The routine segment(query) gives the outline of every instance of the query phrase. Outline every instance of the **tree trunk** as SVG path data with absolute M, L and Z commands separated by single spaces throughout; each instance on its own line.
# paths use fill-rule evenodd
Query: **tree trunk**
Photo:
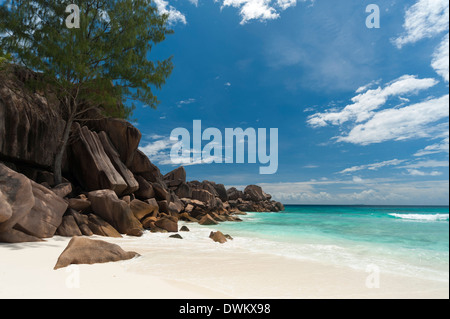
M 68 120 L 66 122 L 62 138 L 59 144 L 54 158 L 53 169 L 55 186 L 61 184 L 62 182 L 62 162 L 64 154 L 70 134 L 71 129 L 73 122 L 73 118 L 70 116 Z

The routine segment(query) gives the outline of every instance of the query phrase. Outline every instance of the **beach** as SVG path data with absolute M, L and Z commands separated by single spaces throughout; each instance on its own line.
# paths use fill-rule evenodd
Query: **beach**
M 449 298 L 448 280 L 434 280 L 394 274 L 378 269 L 379 273 L 369 269 L 363 270 L 305 259 L 291 258 L 245 248 L 246 239 L 237 237 L 223 244 L 214 242 L 206 236 L 214 226 L 207 227 L 186 223 L 191 232 L 180 232 L 184 239 L 168 238 L 170 234 L 146 232 L 143 237 L 110 238 L 95 236 L 91 238 L 118 244 L 125 250 L 138 252 L 141 256 L 127 261 L 90 265 L 75 265 L 56 270 L 52 270 L 58 258 L 71 238 L 56 236 L 43 242 L 18 244 L 0 244 L 0 298 L 54 298 L 58 299 L 75 298 L 113 299 L 117 298 L 162 299 L 214 299 L 257 298 L 272 299 L 295 298 L 313 299 L 318 298 Z

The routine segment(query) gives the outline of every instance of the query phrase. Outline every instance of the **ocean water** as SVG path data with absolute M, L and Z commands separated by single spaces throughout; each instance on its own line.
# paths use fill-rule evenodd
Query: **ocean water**
M 376 266 L 382 272 L 445 282 L 449 281 L 449 207 L 375 206 L 286 206 L 286 211 L 277 213 L 252 213 L 242 216 L 243 222 L 231 222 L 215 225 L 214 228 L 237 238 L 231 247 L 296 259 L 317 261 L 366 271 L 370 267 Z M 190 224 L 188 227 L 200 228 L 205 226 Z

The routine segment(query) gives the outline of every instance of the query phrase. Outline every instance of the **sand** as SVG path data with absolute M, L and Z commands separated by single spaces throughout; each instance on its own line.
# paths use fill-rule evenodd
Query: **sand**
M 198 241 L 199 232 L 181 233 L 184 240 L 168 238 L 169 234 L 146 234 L 144 238 L 125 237 L 119 238 L 91 237 L 119 244 L 123 249 L 137 252 L 143 256 L 131 260 L 112 263 L 89 265 L 75 265 L 53 271 L 54 264 L 71 239 L 57 236 L 41 243 L 0 244 L 0 298 L 50 298 L 54 299 L 81 298 L 109 299 L 113 298 L 176 299 L 200 299 L 269 298 L 275 299 L 290 298 L 337 298 L 341 299 L 358 298 L 449 298 L 448 280 L 436 281 L 401 276 L 384 273 L 368 272 L 305 260 L 290 259 L 234 247 L 232 241 L 221 245 L 207 238 Z

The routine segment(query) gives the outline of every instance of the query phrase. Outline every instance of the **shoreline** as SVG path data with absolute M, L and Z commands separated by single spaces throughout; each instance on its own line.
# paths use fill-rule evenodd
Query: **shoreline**
M 185 239 L 176 239 L 168 238 L 170 233 L 148 234 L 143 238 L 130 237 L 114 238 L 95 236 L 90 238 L 118 244 L 124 249 L 138 252 L 142 256 L 131 260 L 112 263 L 88 265 L 75 265 L 53 271 L 56 260 L 67 245 L 70 238 L 56 236 L 44 242 L 19 244 L 0 244 L 0 299 L 19 298 L 33 299 L 37 298 L 66 299 L 90 298 L 99 299 L 235 299 L 322 299 L 335 298 L 340 299 L 363 298 L 449 298 L 448 283 L 389 274 L 381 272 L 379 278 L 379 288 L 367 288 L 366 283 L 369 273 L 347 267 L 341 267 L 313 261 L 299 260 L 236 248 L 231 245 L 215 243 L 209 238 L 200 241 L 194 237 L 200 235 L 200 229 L 193 227 L 189 233 L 179 232 Z M 202 235 L 212 228 L 206 227 L 201 230 Z

